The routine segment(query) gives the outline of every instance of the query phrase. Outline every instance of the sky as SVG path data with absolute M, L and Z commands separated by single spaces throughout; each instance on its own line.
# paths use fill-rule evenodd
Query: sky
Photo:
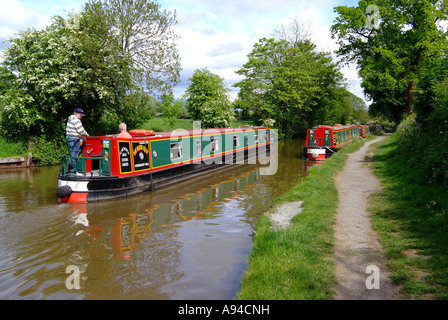
M 176 13 L 178 23 L 173 29 L 180 38 L 177 43 L 182 65 L 181 81 L 174 89 L 175 98 L 179 98 L 185 91 L 189 79 L 193 74 L 194 70 L 206 68 L 224 79 L 232 99 L 236 98 L 239 89 L 231 86 L 242 78 L 235 73 L 247 62 L 247 56 L 252 50 L 254 44 L 264 37 L 272 37 L 275 29 L 283 25 L 287 25 L 295 18 L 310 25 L 311 39 L 320 50 L 332 52 L 338 48 L 335 40 L 331 39 L 329 30 L 336 17 L 333 8 L 339 5 L 356 6 L 357 0 L 188 0 L 157 0 L 162 8 Z M 87 0 L 0 0 L 0 51 L 8 46 L 6 39 L 16 36 L 18 31 L 34 28 L 39 29 L 49 25 L 51 17 L 55 15 L 65 16 L 70 12 L 80 12 Z M 350 66 L 342 69 L 348 85 L 347 89 L 364 100 L 364 96 L 355 66 Z

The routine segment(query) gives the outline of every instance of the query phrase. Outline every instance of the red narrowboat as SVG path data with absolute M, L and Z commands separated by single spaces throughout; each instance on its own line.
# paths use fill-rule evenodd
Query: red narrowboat
M 304 155 L 307 159 L 317 161 L 323 161 L 329 157 L 338 150 L 349 143 L 360 137 L 364 138 L 376 132 L 384 131 L 383 125 L 376 123 L 371 123 L 366 125 L 344 125 L 338 124 L 331 126 L 321 125 L 307 130 L 306 143 L 303 152 Z
M 373 134 L 373 133 L 380 132 L 384 131 L 384 127 L 382 124 L 378 123 L 368 123 L 365 125 L 360 125 L 361 130 L 360 133 L 361 137 L 365 138 L 366 137 Z
M 352 141 L 356 138 L 360 136 L 360 130 L 359 125 L 349 125 L 345 126 L 338 124 L 334 126 L 327 126 L 323 125 L 307 130 L 306 144 L 304 148 L 304 153 L 307 159 L 318 161 L 324 160 L 339 149 Z

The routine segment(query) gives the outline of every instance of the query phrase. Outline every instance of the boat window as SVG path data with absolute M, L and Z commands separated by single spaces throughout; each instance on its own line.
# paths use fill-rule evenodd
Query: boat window
M 264 140 L 267 141 L 268 141 L 269 135 L 268 136 L 268 131 L 265 131 L 264 134 Z
M 219 144 L 218 139 L 212 138 L 211 137 L 212 151 L 218 151 L 219 149 Z
M 249 144 L 249 139 L 247 134 L 246 133 L 244 140 L 245 138 L 245 145 L 248 146 Z
M 182 158 L 182 143 L 180 142 L 176 143 L 171 143 L 170 146 L 171 159 L 175 159 Z
M 255 143 L 258 143 L 258 131 L 255 131 L 254 136 Z
M 233 136 L 234 147 L 238 147 L 240 146 L 239 137 L 240 136 Z
M 200 140 L 196 140 L 196 152 L 197 154 L 201 154 L 201 142 Z

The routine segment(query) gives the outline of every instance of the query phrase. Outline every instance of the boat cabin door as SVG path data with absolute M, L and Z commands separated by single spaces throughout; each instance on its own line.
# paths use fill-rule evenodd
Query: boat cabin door
M 329 147 L 331 146 L 330 139 L 330 130 L 325 130 L 325 146 Z
M 110 175 L 111 173 L 111 164 L 110 166 L 111 158 L 111 140 L 109 139 L 103 139 L 102 142 L 102 174 L 105 175 Z
M 309 130 L 309 144 L 307 145 L 312 146 L 316 145 L 315 144 L 315 135 L 314 130 Z

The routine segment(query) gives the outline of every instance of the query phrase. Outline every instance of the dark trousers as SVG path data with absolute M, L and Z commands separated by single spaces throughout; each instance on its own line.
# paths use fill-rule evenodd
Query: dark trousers
M 77 157 L 79 156 L 80 144 L 80 138 L 74 137 L 68 137 L 67 136 L 66 141 L 69 151 L 69 155 L 72 157 Z M 76 172 L 76 166 L 77 160 L 72 158 L 70 158 L 68 162 L 68 171 L 71 172 L 71 171 Z

